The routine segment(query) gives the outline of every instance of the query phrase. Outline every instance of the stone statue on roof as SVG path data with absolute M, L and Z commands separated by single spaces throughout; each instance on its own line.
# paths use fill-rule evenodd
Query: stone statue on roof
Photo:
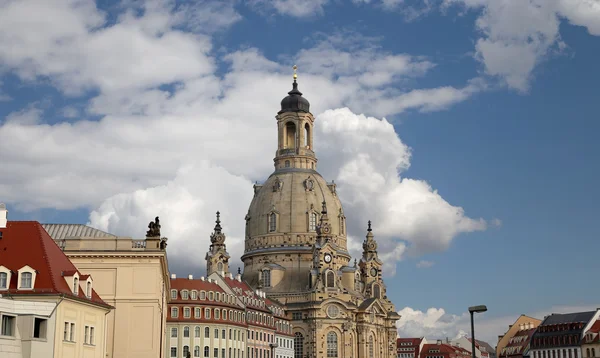
M 148 225 L 149 230 L 147 231 L 146 236 L 149 237 L 160 237 L 161 234 L 160 231 L 161 226 L 159 222 L 159 218 L 157 215 L 154 222 L 151 221 Z

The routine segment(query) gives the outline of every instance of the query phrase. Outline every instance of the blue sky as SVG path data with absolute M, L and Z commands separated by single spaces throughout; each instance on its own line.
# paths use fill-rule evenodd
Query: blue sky
M 452 336 L 467 328 L 464 313 L 468 305 L 488 304 L 484 336 L 492 341 L 518 315 L 597 306 L 598 288 L 588 284 L 588 273 L 600 269 L 596 202 L 600 197 L 598 186 L 597 101 L 600 7 L 596 2 L 524 1 L 517 5 L 499 1 L 456 0 L 431 1 L 426 8 L 418 2 L 370 1 L 283 1 L 172 3 L 160 1 L 54 1 L 55 13 L 47 19 L 25 18 L 21 5 L 44 12 L 44 1 L 2 3 L 0 32 L 20 35 L 0 37 L 0 155 L 7 168 L 0 175 L 0 200 L 8 203 L 10 219 L 91 224 L 118 234 L 140 236 L 149 220 L 159 213 L 173 243 L 170 260 L 176 273 L 200 272 L 213 218 L 210 213 L 220 209 L 233 242 L 243 241 L 242 220 L 251 196 L 251 183 L 269 175 L 275 137 L 272 119 L 289 86 L 292 64 L 299 63 L 300 86 L 322 124 L 359 123 L 365 132 L 319 130 L 316 146 L 326 180 L 335 179 L 347 197 L 352 237 L 359 243 L 366 220 L 371 218 L 384 248 L 395 253 L 386 256 L 388 293 L 408 322 L 399 328 L 403 335 Z M 413 195 L 432 206 L 409 223 L 406 198 Z M 366 209 L 357 204 L 369 185 L 385 177 L 383 186 L 372 189 L 373 200 Z M 373 174 L 345 183 L 352 163 Z M 417 189 L 397 181 L 395 167 L 402 178 L 417 180 Z M 372 85 L 360 76 L 365 74 L 389 79 Z M 381 137 L 383 155 L 367 143 Z M 383 200 L 394 192 L 400 204 Z M 388 128 L 378 120 L 384 117 L 394 126 Z M 53 29 L 43 36 L 31 31 Z M 362 154 L 369 158 L 366 163 L 356 161 Z M 189 246 L 198 254 L 190 259 Z

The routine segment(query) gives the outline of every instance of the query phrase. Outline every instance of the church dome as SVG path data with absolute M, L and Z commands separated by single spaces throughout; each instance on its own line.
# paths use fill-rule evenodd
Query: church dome
M 280 114 L 286 112 L 304 112 L 308 113 L 310 105 L 308 100 L 306 98 L 302 97 L 302 93 L 298 89 L 298 85 L 295 79 L 293 83 L 293 88 L 288 94 L 281 102 L 281 109 L 279 112 Z
M 314 170 L 293 168 L 283 168 L 275 171 L 262 186 L 255 186 L 255 195 L 250 205 L 248 213 L 248 218 L 246 237 L 254 238 L 273 235 L 295 235 L 299 234 L 312 237 L 312 243 L 316 235 L 316 226 L 320 219 L 322 208 L 322 203 L 325 202 L 333 235 L 344 236 L 342 205 L 336 193 L 335 183 L 327 183 L 323 177 Z M 294 243 L 295 237 L 290 237 L 292 246 L 303 246 L 305 242 Z M 274 214 L 276 222 L 272 223 L 269 216 Z

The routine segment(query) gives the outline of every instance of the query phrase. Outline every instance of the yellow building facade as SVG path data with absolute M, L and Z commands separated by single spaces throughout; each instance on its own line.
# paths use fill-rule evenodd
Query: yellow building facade
M 166 245 L 165 239 L 161 239 L 159 230 L 149 230 L 146 240 L 134 240 L 128 237 L 119 237 L 82 225 L 45 224 L 44 227 L 81 273 L 93 275 L 95 288 L 103 300 L 116 308 L 107 315 L 106 342 L 106 358 L 131 358 L 164 357 L 164 339 L 166 331 L 167 297 L 169 289 L 169 276 L 165 249 Z

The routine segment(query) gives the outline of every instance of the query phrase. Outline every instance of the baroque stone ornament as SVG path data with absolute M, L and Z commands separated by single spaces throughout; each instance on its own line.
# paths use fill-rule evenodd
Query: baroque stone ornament
M 159 218 L 158 215 L 155 219 L 155 221 L 151 221 L 148 225 L 149 230 L 147 230 L 146 236 L 149 237 L 160 237 L 161 234 L 160 231 L 161 226 L 159 222 Z
M 277 192 L 282 190 L 284 184 L 282 180 L 278 178 L 277 177 L 273 185 L 273 192 Z
M 314 180 L 310 178 L 307 178 L 304 182 L 304 186 L 306 191 L 313 191 L 314 187 Z

